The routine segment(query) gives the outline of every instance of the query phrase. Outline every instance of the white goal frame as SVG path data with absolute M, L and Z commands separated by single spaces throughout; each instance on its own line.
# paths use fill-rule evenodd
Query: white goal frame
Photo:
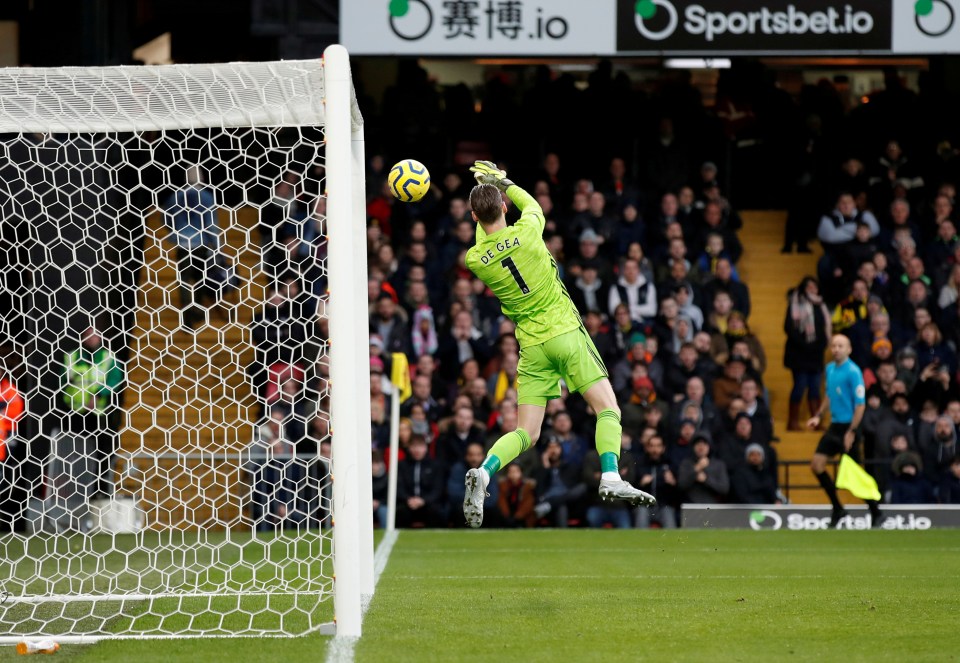
M 314 630 L 342 637 L 360 637 L 363 609 L 374 593 L 374 573 L 371 478 L 368 326 L 364 131 L 352 80 L 348 53 L 342 45 L 327 47 L 322 61 L 140 67 L 0 68 L 0 134 L 129 132 L 241 127 L 296 127 L 323 126 L 326 142 L 326 180 L 327 194 L 330 367 L 330 426 L 332 442 L 333 516 L 334 622 Z M 193 634 L 97 634 L 55 635 L 60 643 L 87 643 L 111 639 L 163 639 L 234 636 Z M 189 99 L 189 108 L 176 108 L 144 91 L 159 79 L 167 79 Z M 49 600 L 75 601 L 152 599 L 158 595 L 112 594 L 25 597 L 26 602 Z M 315 73 L 294 81 L 289 69 L 291 64 L 315 69 Z M 0 645 L 23 640 L 18 636 L 0 636 Z M 104 101 L 112 95 L 116 103 Z

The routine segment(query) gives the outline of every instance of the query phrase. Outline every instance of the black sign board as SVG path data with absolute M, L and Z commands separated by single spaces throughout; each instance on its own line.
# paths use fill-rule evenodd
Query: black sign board
M 889 51 L 891 47 L 892 0 L 797 0 L 789 3 L 749 0 L 617 0 L 617 52 L 622 53 L 685 53 L 707 56 L 729 53 L 785 53 L 809 52 L 842 53 L 873 51 Z
M 683 528 L 702 529 L 706 528 L 768 530 L 820 530 L 829 528 L 831 507 L 827 505 L 708 505 L 686 504 L 681 508 Z M 923 530 L 935 528 L 960 528 L 960 505 L 882 505 L 883 519 L 879 529 L 914 530 Z M 837 529 L 871 530 L 872 524 L 869 513 L 865 506 L 850 506 L 846 517 L 839 522 Z

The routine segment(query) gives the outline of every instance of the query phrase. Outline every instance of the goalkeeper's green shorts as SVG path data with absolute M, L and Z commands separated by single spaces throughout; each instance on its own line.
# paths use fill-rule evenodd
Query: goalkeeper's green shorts
M 584 328 L 580 327 L 537 345 L 521 348 L 518 369 L 517 387 L 519 404 L 545 406 L 547 401 L 560 397 L 561 393 L 559 382 L 562 378 L 570 390 L 583 393 L 598 381 L 608 378 L 606 369 L 592 340 Z

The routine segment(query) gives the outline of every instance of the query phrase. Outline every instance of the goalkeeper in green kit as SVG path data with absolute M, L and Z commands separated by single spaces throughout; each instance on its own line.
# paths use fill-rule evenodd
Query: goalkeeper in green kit
M 542 239 L 545 221 L 542 209 L 532 196 L 506 178 L 506 174 L 489 161 L 477 161 L 471 169 L 478 183 L 469 194 L 473 219 L 477 222 L 476 245 L 467 251 L 466 264 L 498 297 L 504 314 L 514 321 L 520 350 L 517 384 L 519 411 L 517 429 L 499 437 L 481 467 L 467 471 L 463 508 L 467 525 L 476 528 L 481 526 L 486 488 L 495 473 L 533 445 L 539 437 L 547 401 L 560 397 L 559 380 L 563 379 L 571 391 L 578 391 L 597 414 L 596 447 L 601 463 L 600 497 L 605 500 L 623 499 L 635 505 L 654 506 L 656 499 L 621 479 L 618 468 L 621 440 L 620 411 L 606 370 L 558 274 L 557 266 Z M 521 217 L 515 225 L 507 226 L 504 215 L 507 209 L 500 192 L 504 192 L 521 211 Z

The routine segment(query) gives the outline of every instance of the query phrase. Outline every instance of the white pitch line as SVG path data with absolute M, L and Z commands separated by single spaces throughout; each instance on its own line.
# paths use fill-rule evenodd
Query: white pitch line
M 757 548 L 753 547 L 741 548 L 718 547 L 695 547 L 669 548 L 669 554 L 730 553 L 756 552 L 760 550 L 767 552 L 807 554 L 804 550 L 797 547 Z M 546 552 L 564 554 L 596 552 L 597 548 L 494 548 L 482 547 L 483 554 L 531 554 L 542 555 Z M 448 555 L 454 553 L 476 553 L 480 548 L 413 548 L 409 541 L 402 553 L 417 556 L 425 554 L 435 554 Z M 604 553 L 648 553 L 655 552 L 656 545 L 641 547 L 614 548 L 604 547 L 600 550 Z M 922 552 L 960 552 L 960 547 L 943 547 L 931 548 L 923 547 Z M 831 548 L 817 547 L 817 552 L 850 552 L 850 547 L 835 547 Z M 880 546 L 871 546 L 871 551 L 888 549 Z M 901 548 L 890 545 L 889 549 L 903 550 Z M 661 551 L 668 552 L 665 548 Z
M 444 575 L 440 576 L 426 575 L 399 575 L 394 578 L 406 580 L 538 580 L 546 579 L 603 580 L 612 578 L 610 574 L 600 575 L 552 575 Z M 838 575 L 812 574 L 790 575 L 775 574 L 755 575 L 718 575 L 710 574 L 688 575 L 626 575 L 618 574 L 615 579 L 652 580 L 659 580 L 668 579 L 683 580 L 734 579 L 738 580 L 749 579 L 836 579 Z M 862 579 L 945 579 L 944 575 L 940 574 L 920 575 L 855 575 L 843 574 L 843 578 Z
M 335 636 L 332 640 L 325 663 L 353 663 L 355 646 L 359 638 Z M 399 530 L 394 530 L 385 534 L 376 550 L 374 558 L 374 586 L 376 587 L 389 559 L 391 552 L 399 534 Z M 372 597 L 364 595 L 361 604 L 362 618 L 369 608 Z

